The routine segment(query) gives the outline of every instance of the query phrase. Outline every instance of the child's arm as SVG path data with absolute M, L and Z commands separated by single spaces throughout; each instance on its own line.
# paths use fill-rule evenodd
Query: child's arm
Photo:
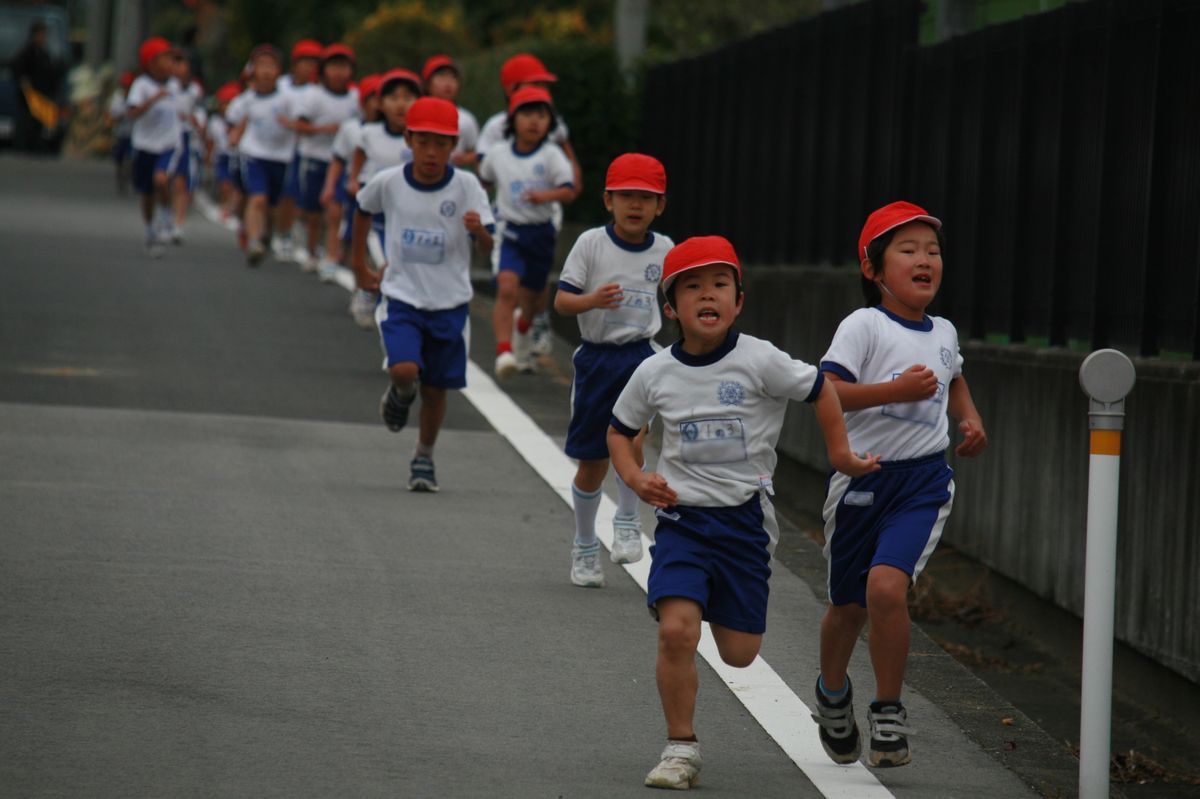
M 163 87 L 143 103 L 137 106 L 128 109 L 127 114 L 131 120 L 136 120 L 145 113 L 159 101 L 170 95 L 170 90 L 165 87 Z
M 937 392 L 937 380 L 933 370 L 919 364 L 911 367 L 903 373 L 896 380 L 873 384 L 849 383 L 833 372 L 825 371 L 825 377 L 833 382 L 843 411 L 856 411 L 896 402 L 913 402 L 928 399 Z
M 537 205 L 554 202 L 570 202 L 575 198 L 576 194 L 575 189 L 569 185 L 565 185 L 554 189 L 532 190 L 525 192 L 523 199 L 530 204 Z
M 343 163 L 341 158 L 335 156 L 330 162 L 326 175 L 326 179 L 319 197 L 319 201 L 324 208 L 334 203 L 335 193 L 335 188 L 342 175 L 343 169 Z
M 965 379 L 961 375 L 951 380 L 948 401 L 948 411 L 959 423 L 959 430 L 964 439 L 955 449 L 955 454 L 964 457 L 975 457 L 982 453 L 988 443 L 987 435 L 980 416 L 975 406 Z
M 231 129 L 228 134 L 228 141 L 231 148 L 237 147 L 245 131 L 248 119 L 244 118 L 240 122 Z
M 366 159 L 365 151 L 360 147 L 356 147 L 352 155 L 347 182 L 347 190 L 352 196 L 357 195 L 361 187 L 358 179 Z
M 366 261 L 366 242 L 372 223 L 372 214 L 357 209 L 354 216 L 351 239 L 351 267 L 355 275 L 357 287 L 366 291 L 378 291 L 382 275 L 377 275 L 367 268 Z
M 555 293 L 554 308 L 557 313 L 566 316 L 578 315 L 590 310 L 608 308 L 617 308 L 621 306 L 623 295 L 620 285 L 616 283 L 611 283 L 599 287 L 596 291 L 585 294 L 576 294 L 569 291 L 560 290 Z
M 665 508 L 677 504 L 678 500 L 677 494 L 660 474 L 644 471 L 637 461 L 635 439 L 627 436 L 610 426 L 607 435 L 607 439 L 611 461 L 618 475 L 646 503 L 659 508 Z
M 340 126 L 335 123 L 324 125 L 316 125 L 306 118 L 301 117 L 291 122 L 290 127 L 298 134 L 307 136 L 318 134 L 336 134 Z M 280 119 L 282 124 L 283 118 Z
M 467 211 L 463 218 L 464 225 L 473 238 L 477 250 L 484 254 L 491 252 L 494 244 L 492 234 L 483 223 L 479 211 Z
M 880 456 L 867 453 L 860 457 L 851 451 L 846 433 L 842 407 L 840 403 L 838 390 L 825 381 L 814 404 L 814 408 L 825 439 L 828 456 L 831 464 L 837 471 L 852 477 L 860 476 L 880 469 Z

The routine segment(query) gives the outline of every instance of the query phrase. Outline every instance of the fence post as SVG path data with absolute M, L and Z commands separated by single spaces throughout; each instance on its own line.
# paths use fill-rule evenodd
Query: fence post
M 1086 542 L 1080 745 L 1079 796 L 1083 799 L 1106 799 L 1109 795 L 1109 774 L 1111 735 L 1112 670 L 1118 498 L 1121 433 L 1124 425 L 1124 401 L 1135 381 L 1135 370 L 1129 358 L 1117 350 L 1103 349 L 1091 353 L 1082 363 L 1079 373 L 1081 387 L 1089 397 L 1090 450 Z

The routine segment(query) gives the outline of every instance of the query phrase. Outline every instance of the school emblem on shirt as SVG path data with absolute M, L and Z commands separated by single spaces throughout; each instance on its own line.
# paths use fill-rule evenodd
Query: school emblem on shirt
M 745 390 L 740 382 L 728 380 L 720 383 L 718 387 L 717 396 L 720 403 L 724 405 L 735 406 L 740 406 L 744 404 L 745 398 Z
M 695 441 L 698 437 L 699 433 L 699 429 L 697 424 L 693 422 L 688 422 L 681 425 L 681 434 L 684 440 L 689 441 Z
M 450 200 L 442 202 L 439 209 L 442 216 L 446 217 L 450 217 L 454 215 L 457 209 L 456 203 Z
M 940 355 L 941 361 L 944 367 L 948 368 L 951 366 L 952 358 L 952 353 L 947 347 L 940 347 Z
M 540 163 L 533 165 L 533 173 L 538 176 L 541 176 L 545 174 L 545 165 Z
M 659 281 L 662 269 L 660 264 L 652 263 L 645 268 L 644 276 L 646 281 L 655 283 Z

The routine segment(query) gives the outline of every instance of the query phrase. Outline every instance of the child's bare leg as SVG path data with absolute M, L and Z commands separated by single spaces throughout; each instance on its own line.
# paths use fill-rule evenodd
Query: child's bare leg
M 169 211 L 171 206 L 170 197 L 170 176 L 165 172 L 155 172 L 153 180 L 154 184 L 155 194 L 159 207 L 165 211 Z
M 343 212 L 341 205 L 336 203 L 331 203 L 324 211 L 325 237 L 326 258 L 333 263 L 340 263 L 342 259 L 342 253 L 341 240 L 339 236 L 339 228 Z
M 246 203 L 245 216 L 245 226 L 247 238 L 251 242 L 260 241 L 263 236 L 268 211 L 267 196 L 263 194 L 256 194 L 250 196 Z
M 497 288 L 493 319 L 494 331 L 499 353 L 499 345 L 508 345 L 511 349 L 511 343 L 513 320 L 513 314 L 518 300 L 519 278 L 515 272 L 505 270 L 499 272 L 496 278 Z
M 542 293 L 520 286 L 519 291 L 518 302 L 523 318 L 531 325 L 535 315 L 545 308 L 539 308 L 539 299 Z
M 902 685 L 910 643 L 910 621 L 907 605 L 907 593 L 911 581 L 908 574 L 891 566 L 879 565 L 870 570 L 867 582 L 867 608 L 871 623 L 868 639 L 872 662 L 876 677 L 876 698 L 881 701 L 898 700 L 901 695 Z
M 187 190 L 187 181 L 185 177 L 177 174 L 172 181 L 173 185 L 172 202 L 174 210 L 174 215 L 176 226 L 182 226 L 185 222 L 188 209 L 190 202 L 190 196 Z
M 305 212 L 306 232 L 307 233 L 306 244 L 307 251 L 311 254 L 316 254 L 320 236 L 320 229 L 322 221 L 322 215 L 318 212 Z
M 153 215 L 156 202 L 156 197 L 154 192 L 142 194 L 140 198 L 141 210 L 145 224 L 150 225 L 153 220 Z
M 389 367 L 388 371 L 390 380 L 400 394 L 406 396 L 412 393 L 415 389 L 417 380 L 419 376 L 419 366 L 414 362 L 400 362 Z
M 850 658 L 867 619 L 867 610 L 855 604 L 838 606 L 832 605 L 828 607 L 821 623 L 820 644 L 820 662 L 822 683 L 827 691 L 838 692 L 843 688 Z
M 694 713 L 699 684 L 695 661 L 695 656 L 700 638 L 701 606 L 688 598 L 664 598 L 657 603 L 659 618 L 659 638 L 656 668 L 656 679 L 667 727 L 668 739 L 687 740 L 694 737 Z
M 761 648 L 762 634 L 755 634 L 736 630 L 719 625 L 711 624 L 710 628 L 722 659 L 726 664 L 739 668 L 744 668 L 750 665 L 757 656 Z
M 422 384 L 420 388 L 421 402 L 419 425 L 418 445 L 422 450 L 431 451 L 435 444 L 447 410 L 447 390 L 443 388 L 433 387 Z
M 586 493 L 591 493 L 600 489 L 609 467 L 609 459 L 600 459 L 596 460 L 580 460 L 578 466 L 574 483 L 577 488 Z

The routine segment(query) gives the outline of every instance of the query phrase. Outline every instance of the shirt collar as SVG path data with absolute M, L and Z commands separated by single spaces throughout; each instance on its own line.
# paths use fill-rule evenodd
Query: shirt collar
M 731 327 L 728 332 L 725 341 L 714 350 L 704 355 L 693 355 L 683 351 L 682 340 L 673 344 L 671 348 L 672 355 L 680 362 L 688 366 L 699 367 L 711 365 L 719 361 L 735 348 L 740 334 L 736 328 Z

